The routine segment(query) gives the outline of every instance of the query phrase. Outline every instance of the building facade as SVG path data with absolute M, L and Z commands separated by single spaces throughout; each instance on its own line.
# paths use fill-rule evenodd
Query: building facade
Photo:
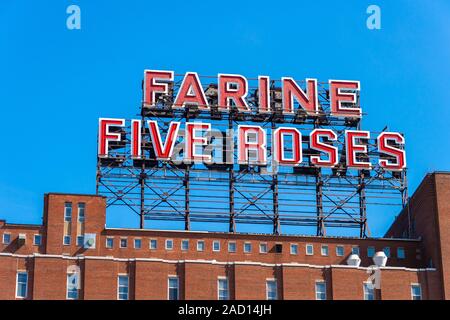
M 43 225 L 17 225 L 0 220 L 0 299 L 264 299 L 445 299 L 450 297 L 450 208 L 448 202 L 450 198 L 450 173 L 434 173 L 426 176 L 406 207 L 400 214 L 383 238 L 322 237 L 185 231 L 172 231 L 105 228 L 106 216 L 105 200 L 102 196 L 49 193 L 45 195 Z M 373 254 L 383 250 L 388 258 L 386 266 L 381 268 L 381 288 L 375 290 L 369 283 Z M 358 266 L 346 264 L 350 254 L 358 255 L 362 263 Z

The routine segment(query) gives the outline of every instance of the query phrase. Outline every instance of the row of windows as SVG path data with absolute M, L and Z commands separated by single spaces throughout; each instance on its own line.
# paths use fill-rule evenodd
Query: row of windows
M 129 276 L 126 274 L 119 274 L 117 281 L 117 300 L 129 300 Z M 27 298 L 28 276 L 27 272 L 17 272 L 16 297 L 19 298 Z M 168 276 L 167 298 L 170 300 L 179 300 L 179 280 L 177 276 Z M 219 277 L 217 281 L 217 300 L 227 300 L 230 298 L 229 291 L 229 285 L 227 277 Z M 74 284 L 75 279 L 73 274 L 67 274 L 67 282 L 66 299 L 79 299 L 79 290 Z M 266 279 L 266 296 L 267 300 L 278 300 L 278 287 L 276 279 Z M 327 300 L 326 287 L 326 281 L 318 280 L 315 284 L 315 296 L 316 300 Z M 375 294 L 373 285 L 369 283 L 363 283 L 363 296 L 364 300 L 375 300 Z M 421 286 L 418 284 L 411 284 L 411 300 L 421 300 L 422 298 Z
M 10 244 L 12 240 L 11 235 L 10 233 L 4 233 L 3 235 L 2 242 L 4 245 L 8 245 Z M 39 246 L 41 245 L 42 241 L 42 236 L 39 234 L 34 234 L 33 237 L 33 244 Z
M 70 202 L 65 202 L 64 213 L 64 220 L 70 222 L 72 219 L 72 203 Z M 80 222 L 84 222 L 85 220 L 85 207 L 86 209 L 85 203 L 78 203 L 78 221 Z
M 188 239 L 181 240 L 181 251 L 189 251 L 190 243 Z M 171 239 L 165 239 L 165 250 L 174 250 L 174 241 Z M 243 245 L 243 253 L 251 253 L 253 249 L 251 242 L 245 242 Z M 313 244 L 306 244 L 305 251 L 305 255 L 314 255 L 314 248 Z M 295 255 L 299 254 L 299 248 L 298 244 L 290 244 L 290 254 Z M 320 251 L 322 256 L 329 256 L 329 245 L 321 245 Z M 114 237 L 106 237 L 106 248 L 112 249 L 114 246 Z M 212 251 L 221 251 L 221 242 L 217 240 L 212 242 Z M 268 243 L 259 243 L 259 253 L 268 253 Z M 401 259 L 405 259 L 405 251 L 403 247 L 397 247 L 397 258 Z M 201 240 L 197 240 L 196 247 L 198 251 L 205 251 L 205 241 Z M 142 249 L 142 239 L 138 238 L 134 238 L 134 249 Z M 120 238 L 119 245 L 120 248 L 128 248 L 128 238 Z M 345 253 L 344 246 L 336 246 L 336 256 L 344 256 Z M 228 252 L 236 253 L 236 242 L 228 242 Z M 367 248 L 367 257 L 373 257 L 375 253 L 375 247 L 371 246 Z M 157 239 L 150 239 L 149 246 L 150 249 L 157 249 Z M 391 256 L 390 247 L 385 247 L 383 250 L 388 258 Z M 359 247 L 352 247 L 352 254 L 360 255 Z

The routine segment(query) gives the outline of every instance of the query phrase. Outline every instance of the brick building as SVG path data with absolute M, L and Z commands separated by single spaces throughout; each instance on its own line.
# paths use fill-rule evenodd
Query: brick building
M 426 176 L 412 198 L 407 208 L 401 213 L 383 238 L 326 237 L 221 233 L 215 232 L 171 231 L 105 228 L 105 199 L 99 196 L 49 193 L 45 195 L 43 225 L 17 225 L 0 220 L 0 299 L 230 299 L 445 299 L 450 297 L 450 206 L 450 174 L 436 172 Z M 387 265 L 382 268 L 381 290 L 374 290 L 367 284 L 367 267 L 373 264 L 372 255 L 383 250 L 388 257 Z M 347 265 L 347 260 L 350 254 L 357 254 L 361 260 L 360 266 Z M 75 279 L 79 280 L 79 288 L 69 285 Z

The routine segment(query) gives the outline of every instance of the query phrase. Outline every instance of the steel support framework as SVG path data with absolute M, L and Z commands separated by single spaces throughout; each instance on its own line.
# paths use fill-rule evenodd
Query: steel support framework
M 319 83 L 319 99 L 321 111 L 318 117 L 308 117 L 299 110 L 295 115 L 282 115 L 281 110 L 281 93 L 279 81 L 271 81 L 271 114 L 244 114 L 236 111 L 222 112 L 217 111 L 217 87 L 214 82 L 203 87 L 212 110 L 203 112 L 193 105 L 184 109 L 172 108 L 174 93 L 182 81 L 179 75 L 175 81 L 169 83 L 171 90 L 169 95 L 159 95 L 157 105 L 153 107 L 141 106 L 142 131 L 141 136 L 143 153 L 141 159 L 132 159 L 130 152 L 130 126 L 116 129 L 122 133 L 122 141 L 110 144 L 109 158 L 97 158 L 97 194 L 106 196 L 108 207 L 118 205 L 127 207 L 140 217 L 140 227 L 144 229 L 145 221 L 160 220 L 184 221 L 184 229 L 190 230 L 192 222 L 214 222 L 229 224 L 228 232 L 237 232 L 236 224 L 273 224 L 273 234 L 280 234 L 282 225 L 315 227 L 317 236 L 325 236 L 328 227 L 358 228 L 360 237 L 369 236 L 367 224 L 367 205 L 393 205 L 404 206 L 407 201 L 406 171 L 393 173 L 385 170 L 378 165 L 378 155 L 375 131 L 367 142 L 369 156 L 373 166 L 372 171 L 346 169 L 344 131 L 362 128 L 360 119 L 341 119 L 330 115 L 329 93 L 326 83 Z M 170 161 L 160 161 L 155 159 L 146 120 L 157 120 L 163 140 L 171 121 L 180 121 L 183 129 L 187 121 L 211 123 L 213 128 L 224 132 L 237 129 L 237 125 L 250 124 L 259 125 L 267 130 L 267 146 L 269 163 L 271 158 L 271 131 L 279 126 L 299 128 L 303 135 L 303 161 L 299 167 L 286 167 L 243 165 L 237 164 L 237 154 L 235 138 L 224 139 L 219 149 L 214 149 L 213 155 L 221 160 L 211 164 L 178 162 L 175 158 Z M 338 140 L 335 144 L 339 148 L 340 160 L 338 166 L 332 169 L 317 168 L 310 164 L 309 157 L 313 152 L 308 145 L 309 132 L 316 128 L 329 128 L 338 134 Z M 257 108 L 257 90 L 255 86 L 250 89 L 247 100 L 253 111 Z M 183 130 L 182 129 L 176 145 L 182 149 Z M 231 151 L 232 161 L 225 161 L 224 151 Z M 202 81 L 211 81 L 211 77 L 201 77 Z

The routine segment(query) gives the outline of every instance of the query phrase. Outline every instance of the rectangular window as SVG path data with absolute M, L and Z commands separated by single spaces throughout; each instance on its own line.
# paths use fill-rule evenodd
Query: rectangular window
M 205 247 L 205 242 L 203 240 L 199 240 L 198 242 L 197 240 L 197 251 L 204 251 Z
M 77 236 L 77 246 L 82 247 L 84 244 L 84 237 L 82 234 L 81 236 Z
M 72 300 L 77 300 L 78 298 L 78 293 L 79 291 L 76 285 L 77 282 L 79 281 L 77 274 L 72 273 L 68 273 L 67 276 L 67 287 L 66 298 Z
M 150 249 L 155 250 L 157 249 L 157 240 L 155 239 L 151 239 L 150 242 Z
M 290 247 L 290 253 L 293 255 L 297 255 L 298 253 L 298 245 L 296 244 L 291 244 Z
M 374 300 L 374 287 L 372 283 L 365 283 L 363 284 L 364 300 Z
M 268 252 L 267 243 L 260 243 L 259 248 L 260 253 L 266 253 Z
M 113 248 L 114 244 L 114 239 L 112 237 L 108 237 L 107 239 L 106 237 L 106 248 L 110 248 L 109 249 Z
M 179 284 L 178 277 L 169 277 L 168 282 L 168 299 L 171 300 L 178 300 L 179 298 Z
M 34 245 L 40 246 L 41 244 L 41 235 L 37 234 L 35 234 L 34 237 L 34 242 L 33 240 Z
M 383 250 L 386 256 L 386 257 L 390 258 L 390 247 L 385 247 Z
M 352 254 L 355 254 L 359 256 L 360 255 L 360 251 L 358 246 L 354 246 L 353 248 L 352 246 Z
M 277 283 L 275 279 L 271 279 L 266 281 L 266 286 L 267 300 L 277 300 Z
M 326 283 L 323 281 L 317 281 L 315 285 L 316 296 L 316 300 L 326 300 Z
M 182 240 L 181 244 L 181 248 L 183 251 L 187 251 L 189 248 L 189 240 Z
M 398 247 L 397 250 L 397 258 L 400 259 L 405 259 L 405 251 L 403 247 Z
M 129 279 L 128 275 L 119 275 L 118 278 L 118 300 L 128 300 L 129 290 Z
M 336 249 L 336 255 L 339 256 L 344 256 L 344 247 L 342 246 L 337 246 Z
M 245 242 L 244 245 L 244 253 L 250 253 L 252 251 L 252 247 L 251 243 L 247 242 Z
M 16 283 L 16 297 L 19 298 L 27 298 L 28 276 L 27 272 L 23 271 L 19 271 L 17 274 Z
M 3 244 L 8 245 L 11 243 L 11 234 L 7 233 L 4 233 L 3 236 Z
M 328 256 L 329 252 L 329 248 L 328 245 L 322 245 L 321 248 L 321 255 L 324 256 Z
M 171 239 L 167 239 L 165 243 L 165 246 L 166 250 L 172 250 L 173 248 L 173 240 Z
M 141 249 L 142 245 L 142 240 L 138 238 L 136 239 L 134 239 L 134 248 L 137 249 Z
M 66 245 L 70 245 L 71 243 L 71 236 L 65 235 L 67 236 L 64 236 L 63 240 L 63 244 Z
M 412 284 L 411 287 L 411 296 L 412 300 L 422 300 L 422 295 L 421 288 L 420 284 Z
M 306 247 L 306 255 L 313 255 L 314 253 L 314 249 L 312 244 L 307 244 Z
M 84 222 L 85 220 L 85 203 L 78 203 L 78 221 L 80 222 Z
M 218 300 L 229 300 L 228 280 L 227 278 L 219 278 L 218 281 Z
M 64 220 L 70 222 L 72 217 L 72 203 L 68 202 L 65 203 L 64 214 Z
M 213 244 L 213 251 L 220 251 L 220 241 L 214 241 Z
M 236 251 L 236 243 L 234 242 L 229 242 L 228 245 L 228 252 L 235 253 Z
M 375 247 L 371 246 L 370 245 L 367 249 L 367 255 L 370 259 L 371 258 L 375 255 Z
M 127 238 L 121 238 L 120 241 L 120 248 L 127 248 Z

